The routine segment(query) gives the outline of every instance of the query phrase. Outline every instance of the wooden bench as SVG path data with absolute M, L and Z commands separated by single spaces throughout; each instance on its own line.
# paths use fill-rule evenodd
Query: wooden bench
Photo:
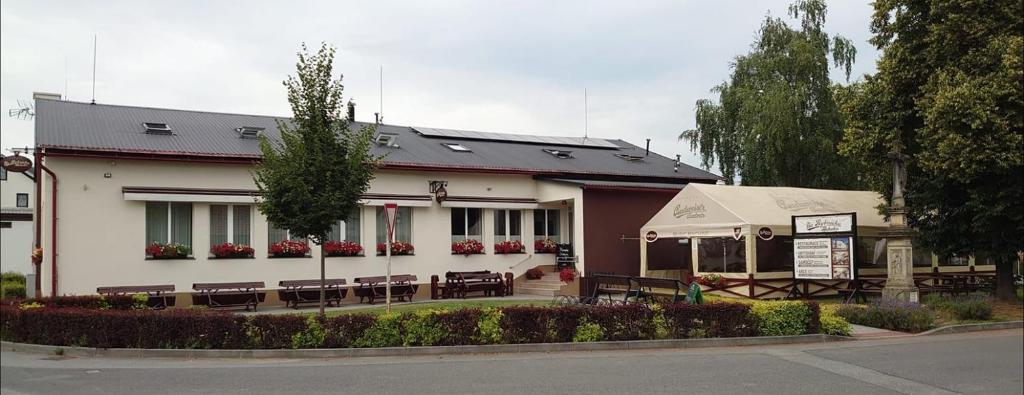
M 591 295 L 590 303 L 596 303 L 604 296 L 610 301 L 619 301 L 626 302 L 631 298 L 635 298 L 639 296 L 639 287 L 635 279 L 630 276 L 601 274 L 593 276 L 594 286 Z
M 445 274 L 448 280 L 446 288 L 451 288 L 452 296 L 464 299 L 469 292 L 483 292 L 483 296 L 496 296 L 500 297 L 505 296 L 507 286 L 501 274 L 486 272 L 450 272 Z
M 264 282 L 236 282 L 232 283 L 197 283 L 193 284 L 193 290 L 199 291 L 192 293 L 192 303 L 195 305 L 203 305 L 212 308 L 239 307 L 244 307 L 248 311 L 251 307 L 252 311 L 256 311 L 257 305 L 265 300 L 266 292 L 257 290 L 265 287 Z
M 354 294 L 360 298 L 360 304 L 368 298 L 370 304 L 374 304 L 377 298 L 386 298 L 386 276 L 375 276 L 369 277 L 354 278 L 354 282 L 359 285 L 353 288 Z M 392 299 L 402 302 L 407 300 L 411 302 L 413 297 L 418 290 L 419 285 L 412 283 L 418 279 L 415 275 L 407 274 L 391 275 L 391 293 Z
M 154 309 L 162 309 L 175 306 L 176 302 L 176 297 L 172 294 L 166 294 L 175 291 L 174 285 L 142 285 L 140 286 L 110 286 L 98 287 L 96 292 L 101 295 L 108 296 L 115 296 L 141 294 L 146 294 L 148 297 L 147 302 L 147 306 Z
M 648 277 L 633 277 L 637 287 L 637 299 L 650 304 L 657 303 L 660 294 L 654 291 L 655 289 L 662 290 L 666 290 L 673 293 L 663 302 L 671 303 L 675 303 L 683 301 L 687 295 L 680 295 L 680 292 L 685 292 L 686 286 L 682 281 L 675 279 L 658 278 Z
M 318 279 L 311 280 L 283 280 L 279 282 L 279 286 L 283 288 L 277 290 L 278 296 L 280 300 L 285 302 L 287 307 L 298 308 L 301 303 L 314 303 L 319 304 L 320 298 L 320 289 L 321 281 Z M 325 304 L 330 305 L 340 306 L 341 302 L 347 295 L 348 289 L 342 286 L 347 284 L 345 279 L 325 279 L 324 284 L 324 298 Z
M 471 274 L 487 274 L 492 273 L 488 270 L 483 270 L 481 271 L 457 272 L 450 271 L 445 273 L 445 280 L 442 284 L 438 275 L 431 275 L 431 299 L 446 299 L 454 297 L 454 286 L 453 281 L 458 273 Z

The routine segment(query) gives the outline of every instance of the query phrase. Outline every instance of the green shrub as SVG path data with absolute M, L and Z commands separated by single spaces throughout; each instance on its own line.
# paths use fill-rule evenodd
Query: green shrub
M 852 328 L 848 322 L 837 314 L 838 305 L 822 305 L 820 319 L 821 333 L 829 335 L 848 336 L 852 335 Z
M 577 343 L 584 342 L 591 342 L 602 341 L 605 337 L 605 333 L 603 329 L 600 325 L 587 321 L 585 318 L 578 326 L 574 335 L 572 341 Z
M 919 304 L 913 303 L 888 302 L 874 303 L 866 306 L 854 305 L 844 305 L 837 310 L 838 315 L 850 323 L 885 329 L 915 333 L 930 329 L 934 326 L 935 319 L 934 314 L 931 310 Z
M 26 282 L 26 278 L 23 274 L 16 272 L 10 272 L 6 272 L 0 273 L 0 282 L 6 283 L 11 282 L 25 286 Z
M 991 299 L 982 297 L 960 297 L 946 298 L 936 295 L 930 295 L 923 300 L 925 304 L 935 310 L 950 313 L 960 320 L 987 320 L 991 318 L 992 314 L 993 304 Z
M 136 294 L 132 295 L 132 302 L 133 300 L 132 307 L 134 309 L 148 309 L 148 303 L 149 297 L 145 294 Z
M 319 348 L 323 346 L 325 342 L 326 336 L 323 326 L 317 316 L 311 316 L 306 321 L 306 326 L 303 331 L 296 333 L 292 336 L 292 348 L 298 349 L 301 348 Z
M 497 344 L 501 343 L 502 335 L 501 325 L 502 313 L 501 309 L 491 308 L 484 308 L 477 323 L 478 331 L 476 340 L 480 344 Z
M 373 324 L 364 331 L 362 335 L 355 340 L 352 344 L 353 347 L 367 348 L 390 347 L 397 347 L 403 345 L 403 338 L 401 332 L 401 320 L 402 315 L 394 313 L 387 313 L 377 316 Z
M 757 319 L 758 332 L 764 336 L 788 336 L 801 335 L 807 333 L 807 329 L 811 324 L 811 309 L 807 303 L 800 301 L 761 301 L 753 303 L 751 312 Z
M 26 288 L 25 284 L 21 283 L 21 284 L 11 281 L 4 281 L 0 283 L 0 298 L 22 298 L 26 297 Z
M 434 316 L 439 312 L 432 310 L 422 310 L 406 314 L 401 319 L 402 327 L 402 346 L 429 346 L 438 345 L 441 340 L 444 336 L 442 329 L 437 325 Z

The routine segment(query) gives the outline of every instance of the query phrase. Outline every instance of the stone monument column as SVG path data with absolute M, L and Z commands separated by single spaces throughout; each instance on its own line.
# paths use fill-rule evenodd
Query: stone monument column
M 915 231 L 907 225 L 905 202 L 903 194 L 906 181 L 905 155 L 901 154 L 901 147 L 898 141 L 890 155 L 893 160 L 893 193 L 889 211 L 889 229 L 881 233 L 887 239 L 887 264 L 888 274 L 886 284 L 881 295 L 884 301 L 919 302 L 919 291 L 913 280 L 913 257 L 912 238 Z

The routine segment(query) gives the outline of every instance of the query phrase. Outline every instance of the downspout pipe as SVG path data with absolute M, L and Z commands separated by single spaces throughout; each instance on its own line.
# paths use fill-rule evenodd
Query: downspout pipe
M 34 245 L 37 249 L 42 248 L 41 229 L 42 207 L 42 195 L 41 162 L 42 154 L 38 149 L 33 153 L 34 157 L 35 204 L 34 207 L 35 215 L 34 238 Z M 34 287 L 35 291 L 34 295 L 40 296 L 42 291 L 41 286 L 41 263 L 37 263 L 33 262 L 35 277 Z
M 51 242 L 50 248 L 51 276 L 51 296 L 56 298 L 57 294 L 58 279 L 57 268 L 57 213 L 58 181 L 56 174 L 45 166 L 42 162 L 44 154 L 37 150 L 35 154 L 36 160 L 36 200 L 37 204 L 36 208 L 37 212 L 36 219 L 36 243 L 37 247 L 41 247 L 42 243 L 41 236 L 41 223 L 42 219 L 41 198 L 42 181 L 39 177 L 42 171 L 46 172 L 51 178 Z M 41 291 L 41 276 L 37 274 L 36 283 L 37 292 Z

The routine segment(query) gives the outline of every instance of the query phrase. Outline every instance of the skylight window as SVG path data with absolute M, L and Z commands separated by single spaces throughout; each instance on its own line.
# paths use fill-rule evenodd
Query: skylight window
M 453 151 L 460 152 L 472 152 L 472 150 L 460 144 L 456 143 L 443 143 L 441 144 L 445 146 Z
M 562 150 L 548 149 L 544 149 L 542 150 L 558 158 L 562 159 L 566 159 L 573 158 L 572 151 Z
M 398 134 L 380 132 L 375 138 L 374 142 L 380 146 L 384 146 L 398 148 L 399 146 L 397 142 Z
M 628 161 L 639 161 L 644 159 L 644 156 L 639 155 L 623 154 L 619 153 L 621 154 L 615 154 L 615 156 Z
M 266 128 L 258 127 L 243 126 L 235 130 L 239 133 L 240 138 L 247 139 L 256 139 L 260 137 L 265 129 Z
M 171 135 L 172 131 L 168 124 L 164 123 L 145 122 L 141 125 L 144 127 L 144 132 L 148 134 L 167 135 Z

